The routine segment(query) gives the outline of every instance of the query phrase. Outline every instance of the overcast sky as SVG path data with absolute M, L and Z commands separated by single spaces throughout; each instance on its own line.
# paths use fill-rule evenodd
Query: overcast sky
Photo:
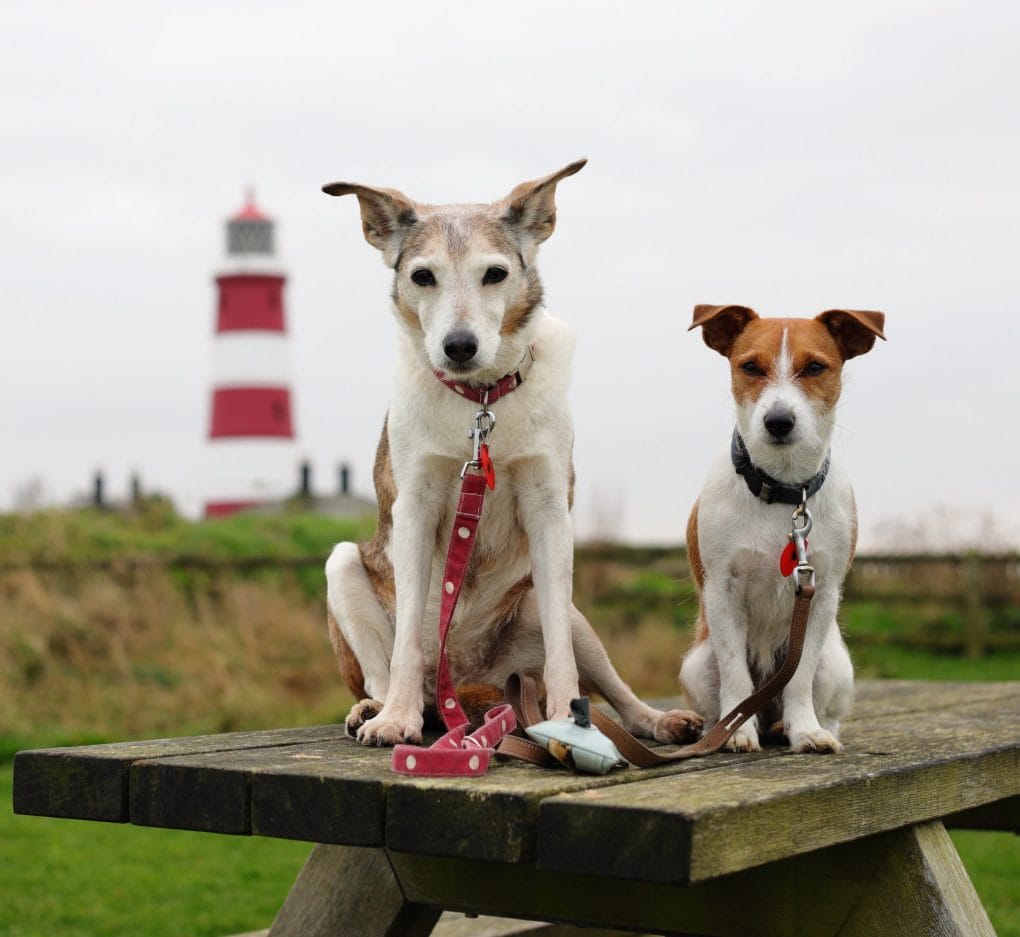
M 321 183 L 341 179 L 398 187 L 420 201 L 486 201 L 583 155 L 591 162 L 558 188 L 558 227 L 539 255 L 549 311 L 575 326 L 576 528 L 646 541 L 678 541 L 711 459 L 727 443 L 733 416 L 726 363 L 686 329 L 695 303 L 741 302 L 769 315 L 812 315 L 832 307 L 884 310 L 889 341 L 848 365 L 839 428 L 860 504 L 865 544 L 885 545 L 893 528 L 919 527 L 925 538 L 1020 544 L 1017 327 L 1020 134 L 1020 6 L 1008 3 L 701 4 L 573 3 L 26 3 L 6 5 L 0 48 L 0 261 L 3 283 L 0 394 L 0 510 L 35 478 L 55 502 L 84 491 L 95 468 L 104 468 L 114 495 L 124 493 L 132 470 L 194 512 L 207 410 L 215 268 L 222 252 L 224 219 L 241 205 L 247 183 L 277 222 L 277 243 L 287 267 L 299 453 L 313 460 L 318 487 L 331 488 L 338 460 L 352 463 L 356 487 L 367 488 L 395 355 L 388 272 L 361 236 L 356 201 L 322 196 Z

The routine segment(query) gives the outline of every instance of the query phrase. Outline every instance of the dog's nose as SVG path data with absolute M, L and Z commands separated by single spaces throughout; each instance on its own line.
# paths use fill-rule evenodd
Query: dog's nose
M 777 439 L 786 438 L 795 426 L 795 414 L 789 408 L 781 406 L 774 406 L 764 416 L 765 427 L 771 436 Z
M 459 364 L 465 363 L 474 357 L 478 349 L 477 339 L 471 332 L 461 329 L 449 333 L 444 340 L 444 351 L 449 359 Z

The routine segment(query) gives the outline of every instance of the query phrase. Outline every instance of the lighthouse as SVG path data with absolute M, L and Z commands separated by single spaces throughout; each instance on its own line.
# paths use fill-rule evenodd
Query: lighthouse
M 226 255 L 215 276 L 217 291 L 204 495 L 205 517 L 219 517 L 292 494 L 296 472 L 295 435 L 292 404 L 290 356 L 284 300 L 285 273 L 274 251 L 274 222 L 259 209 L 250 190 L 243 208 L 226 222 Z

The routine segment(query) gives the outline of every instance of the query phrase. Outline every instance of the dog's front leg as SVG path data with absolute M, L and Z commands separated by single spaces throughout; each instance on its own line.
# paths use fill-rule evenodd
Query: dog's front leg
M 362 744 L 393 745 L 402 742 L 420 742 L 423 722 L 423 690 L 424 668 L 422 644 L 422 625 L 429 587 L 432 558 L 439 518 L 433 499 L 424 484 L 409 484 L 400 491 L 392 509 L 393 526 L 391 544 L 396 597 L 394 647 L 390 663 L 389 685 L 383 707 L 379 714 L 359 727 L 357 737 Z
M 820 657 L 837 611 L 839 599 L 838 589 L 820 588 L 812 601 L 802 654 L 797 670 L 782 693 L 784 730 L 794 752 L 840 752 L 843 746 L 835 736 L 820 725 L 814 704 L 814 683 Z
M 551 719 L 567 718 L 570 701 L 579 695 L 577 667 L 573 648 L 570 622 L 573 566 L 573 538 L 569 515 L 569 498 L 567 484 L 570 472 L 569 465 L 562 465 L 550 458 L 532 458 L 516 465 L 513 476 L 518 515 L 528 538 L 533 580 L 545 651 L 544 677 L 547 717 Z
M 703 597 L 710 639 L 719 669 L 719 716 L 725 715 L 752 692 L 754 687 L 748 664 L 747 650 L 748 642 L 748 623 L 743 600 L 743 590 L 738 580 L 725 575 L 708 576 L 705 582 Z M 734 751 L 757 751 L 761 748 L 755 719 L 751 718 L 742 725 L 729 740 L 726 747 Z

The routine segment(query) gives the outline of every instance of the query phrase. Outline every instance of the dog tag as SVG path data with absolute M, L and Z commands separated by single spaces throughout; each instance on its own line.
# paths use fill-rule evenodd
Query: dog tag
M 479 452 L 479 458 L 487 486 L 490 490 L 495 490 L 495 477 L 494 466 L 489 453 L 487 444 L 483 443 L 480 447 Z
M 789 577 L 797 567 L 797 555 L 795 543 L 791 540 L 786 546 L 782 552 L 780 558 L 780 568 L 781 574 L 785 577 Z M 805 540 L 805 548 L 809 542 Z

